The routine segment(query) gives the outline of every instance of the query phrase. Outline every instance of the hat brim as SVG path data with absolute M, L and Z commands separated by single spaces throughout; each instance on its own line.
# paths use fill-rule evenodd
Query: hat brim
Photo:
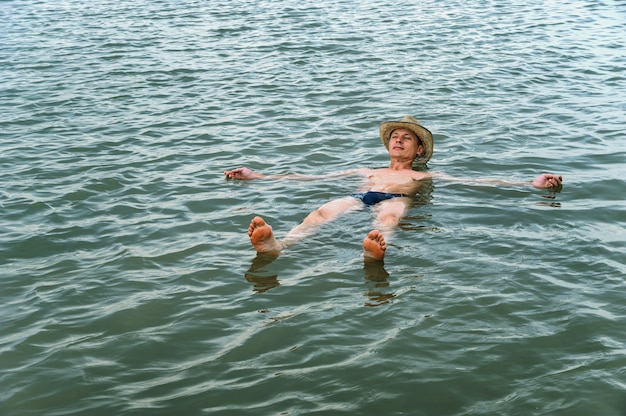
M 424 147 L 424 154 L 417 157 L 416 160 L 425 163 L 430 160 L 433 154 L 433 137 L 431 132 L 420 124 L 410 122 L 398 121 L 388 121 L 380 124 L 380 136 L 381 140 L 387 149 L 389 148 L 390 137 L 393 131 L 397 129 L 402 128 L 412 131 L 420 140 Z

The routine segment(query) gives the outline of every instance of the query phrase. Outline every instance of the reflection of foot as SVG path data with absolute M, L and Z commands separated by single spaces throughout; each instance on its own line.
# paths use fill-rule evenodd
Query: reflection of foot
M 274 271 L 269 267 L 276 256 L 264 253 L 259 253 L 252 262 L 251 266 L 244 276 L 246 280 L 254 284 L 253 289 L 254 292 L 261 293 L 271 289 L 280 285 L 277 274 L 272 274 Z
M 275 239 L 272 229 L 262 218 L 257 216 L 251 222 L 248 230 L 248 234 L 251 242 L 257 252 L 261 253 L 278 254 L 282 248 L 281 244 Z
M 378 260 L 384 259 L 386 248 L 386 244 L 384 238 L 381 233 L 377 230 L 372 230 L 367 236 L 364 240 L 363 243 L 364 256 Z
M 388 272 L 384 269 L 384 261 L 372 261 L 372 258 L 364 257 L 363 267 L 364 265 L 365 280 L 373 283 L 376 288 L 389 287 L 389 282 L 388 280 L 390 276 Z

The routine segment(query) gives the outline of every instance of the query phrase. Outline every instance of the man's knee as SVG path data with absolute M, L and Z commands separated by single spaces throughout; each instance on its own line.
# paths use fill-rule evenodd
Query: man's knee
M 395 213 L 381 213 L 378 217 L 378 222 L 384 225 L 390 226 L 394 226 L 398 224 L 400 220 L 400 216 Z
M 377 217 L 377 221 L 381 224 L 387 226 L 396 226 L 399 222 L 404 212 L 404 210 L 397 205 L 388 204 L 378 213 Z
M 304 222 L 307 223 L 319 223 L 328 220 L 328 213 L 323 209 L 317 209 L 313 211 L 305 218 Z
M 333 220 L 341 214 L 354 208 L 359 205 L 360 201 L 353 199 L 341 199 L 337 200 L 331 201 L 310 213 L 305 220 L 306 223 L 322 223 Z

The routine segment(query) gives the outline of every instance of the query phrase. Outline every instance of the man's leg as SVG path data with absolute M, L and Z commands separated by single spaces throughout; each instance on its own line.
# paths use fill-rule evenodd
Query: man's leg
M 294 244 L 310 234 L 321 225 L 336 218 L 342 213 L 360 208 L 363 204 L 359 199 L 352 197 L 344 197 L 327 203 L 310 213 L 301 224 L 292 229 L 283 240 L 279 242 L 274 236 L 272 229 L 261 217 L 255 217 L 251 223 L 248 232 L 251 242 L 257 252 L 272 254 L 277 254 L 283 249 Z
M 371 231 L 363 241 L 363 249 L 365 258 L 380 260 L 384 259 L 387 246 L 387 242 L 390 238 L 393 231 L 397 226 L 400 220 L 404 215 L 408 206 L 408 202 L 404 201 L 405 198 L 399 199 L 398 198 L 391 200 L 383 201 L 375 207 L 376 215 L 374 225 L 377 229 Z
M 304 219 L 302 223 L 291 230 L 282 241 L 283 246 L 287 247 L 292 245 L 311 234 L 318 228 L 325 223 L 333 220 L 343 213 L 361 208 L 363 204 L 360 200 L 351 196 L 346 197 L 330 201 L 319 208 L 313 211 Z

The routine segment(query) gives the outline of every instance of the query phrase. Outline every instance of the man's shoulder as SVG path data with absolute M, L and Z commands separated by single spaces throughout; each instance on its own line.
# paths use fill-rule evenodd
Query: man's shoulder
M 412 178 L 417 181 L 418 180 L 422 180 L 430 178 L 434 177 L 433 176 L 432 174 L 428 172 L 416 171 L 412 171 L 411 174 Z
M 419 177 L 431 177 L 434 175 L 430 172 L 422 171 L 418 171 L 414 170 L 413 169 L 412 174 Z

